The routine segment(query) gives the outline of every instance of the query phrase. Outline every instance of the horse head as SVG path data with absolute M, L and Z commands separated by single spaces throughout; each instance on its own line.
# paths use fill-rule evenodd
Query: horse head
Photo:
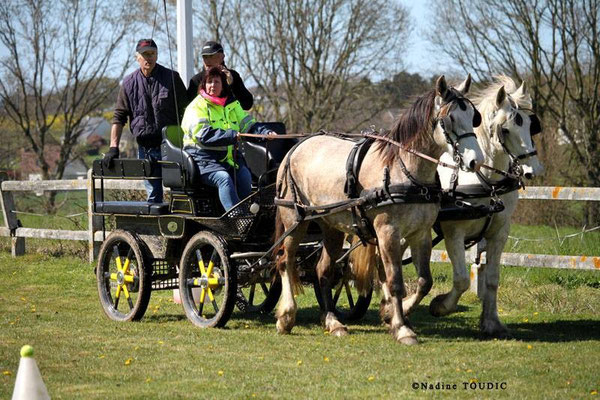
M 490 136 L 495 142 L 495 146 L 501 146 L 502 150 L 510 157 L 512 166 L 525 178 L 530 179 L 543 173 L 544 168 L 539 160 L 532 137 L 541 132 L 541 124 L 538 118 L 531 109 L 531 99 L 524 81 L 519 88 L 510 94 L 506 90 L 504 85 L 500 86 L 495 95 L 495 100 L 490 104 L 491 109 L 486 111 L 486 123 Z
M 471 83 L 470 73 L 465 80 L 456 88 L 449 87 L 443 75 L 438 78 L 435 91 L 434 110 L 437 116 L 433 134 L 435 142 L 439 145 L 445 147 L 462 169 L 473 171 L 478 170 L 483 163 L 484 157 L 476 137 L 473 131 L 481 122 L 481 116 L 473 104 L 464 96 L 468 93 Z

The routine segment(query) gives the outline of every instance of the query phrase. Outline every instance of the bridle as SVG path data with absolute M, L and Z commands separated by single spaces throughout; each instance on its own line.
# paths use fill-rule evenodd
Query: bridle
M 510 132 L 509 130 L 501 125 L 500 124 L 497 128 L 498 139 L 505 153 L 508 154 L 511 160 L 509 171 L 521 177 L 523 173 L 523 170 L 520 161 L 537 155 L 537 151 L 535 148 L 535 143 L 531 140 L 534 151 L 527 152 L 516 156 L 506 145 L 506 137 Z M 530 132 L 530 136 L 532 137 L 541 132 L 541 124 L 536 114 L 530 109 L 522 109 L 520 110 L 532 112 L 529 116 L 531 121 Z M 515 116 L 514 118 L 517 126 L 522 126 L 524 121 L 522 116 L 520 114 L 518 105 L 515 105 L 516 111 L 514 111 Z
M 448 93 L 444 99 L 444 103 L 441 105 L 440 110 L 434 120 L 435 122 L 439 124 L 446 141 L 453 148 L 453 160 L 458 169 L 464 167 L 464 162 L 459 150 L 459 144 L 461 140 L 472 137 L 476 139 L 476 134 L 472 131 L 459 134 L 455 131 L 452 124 L 452 128 L 448 132 L 447 125 L 447 121 L 449 118 L 452 123 L 452 117 L 447 115 L 452 107 L 453 103 L 457 104 L 462 111 L 466 111 L 467 107 L 465 101 L 471 104 L 474 111 L 474 114 L 472 126 L 477 128 L 481 122 L 481 115 L 475 106 L 468 98 L 464 97 L 454 88 L 450 88 Z M 457 138 L 453 140 L 450 134 L 451 132 Z M 445 115 L 441 115 L 443 111 L 447 111 Z

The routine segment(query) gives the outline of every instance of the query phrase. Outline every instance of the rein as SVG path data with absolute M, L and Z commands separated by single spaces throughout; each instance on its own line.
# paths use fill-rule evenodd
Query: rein
M 305 133 L 278 135 L 270 139 L 261 134 L 239 133 L 240 137 L 257 138 L 267 140 L 271 140 L 307 138 L 318 135 L 322 133 L 327 133 L 344 138 L 370 138 L 392 144 L 396 146 L 404 151 L 443 167 L 453 169 L 457 168 L 457 164 L 450 164 L 437 159 L 413 149 L 408 149 L 398 142 L 387 137 L 378 135 L 371 133 L 339 133 L 322 131 L 318 133 L 303 134 Z M 508 178 L 518 179 L 518 175 L 503 171 L 484 164 L 481 167 L 499 174 Z M 459 138 L 459 140 L 463 138 L 467 135 L 474 135 L 474 133 L 466 133 Z

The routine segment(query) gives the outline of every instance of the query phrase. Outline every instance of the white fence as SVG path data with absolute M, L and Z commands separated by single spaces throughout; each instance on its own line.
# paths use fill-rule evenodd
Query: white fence
M 89 241 L 89 261 L 93 262 L 103 237 L 101 230 L 101 218 L 92 216 L 92 206 L 91 173 L 88 173 L 88 180 L 33 181 L 2 181 L 0 187 L 0 203 L 4 217 L 5 227 L 0 227 L 0 236 L 12 237 L 12 256 L 24 255 L 25 251 L 25 238 L 38 238 Z M 84 231 L 77 231 L 20 227 L 18 223 L 13 194 L 26 191 L 87 191 L 88 197 L 88 229 Z M 503 253 L 501 260 L 502 265 L 575 269 L 584 270 L 600 270 L 600 255 L 572 255 L 566 256 L 517 253 Z M 519 191 L 520 199 L 587 201 L 600 201 L 600 188 L 552 187 L 529 187 Z M 143 181 L 121 180 L 108 179 L 104 181 L 104 189 L 144 190 Z M 432 254 L 432 261 L 443 262 L 449 262 L 447 252 L 435 249 Z M 474 246 L 467 253 L 467 263 L 475 262 L 476 250 Z

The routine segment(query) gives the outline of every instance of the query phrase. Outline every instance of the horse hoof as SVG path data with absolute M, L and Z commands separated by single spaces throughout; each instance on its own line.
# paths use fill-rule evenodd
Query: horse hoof
M 453 311 L 446 308 L 443 302 L 447 296 L 443 295 L 437 295 L 431 302 L 429 306 L 429 311 L 432 316 L 439 317 L 445 316 L 450 314 Z
M 406 337 L 399 339 L 399 343 L 409 346 L 417 345 L 418 343 L 418 341 L 416 337 Z
M 344 326 L 343 326 L 332 330 L 330 333 L 332 336 L 340 337 L 347 336 L 348 334 L 348 329 Z
M 400 327 L 394 336 L 399 343 L 407 345 L 413 345 L 418 344 L 417 338 L 415 333 L 414 332 L 409 326 L 405 325 L 401 327 Z
M 508 329 L 503 324 L 499 322 L 487 324 L 482 324 L 481 331 L 484 336 L 489 339 L 508 339 L 512 338 L 512 337 Z
M 280 334 L 284 335 L 286 334 L 290 334 L 293 326 L 294 325 L 290 326 L 290 324 L 285 324 L 280 320 L 278 320 L 276 324 L 277 333 Z
M 499 329 L 501 330 L 491 331 L 482 331 L 483 334 L 486 339 L 498 339 L 503 340 L 512 339 L 512 335 L 510 333 L 507 329 Z

